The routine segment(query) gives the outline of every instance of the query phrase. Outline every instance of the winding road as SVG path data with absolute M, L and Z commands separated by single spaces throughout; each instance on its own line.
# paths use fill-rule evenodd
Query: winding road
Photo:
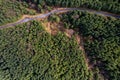
M 27 22 L 33 20 L 39 19 L 43 19 L 51 15 L 52 14 L 56 13 L 56 14 L 60 13 L 64 13 L 69 11 L 78 10 L 84 12 L 85 11 L 95 14 L 102 15 L 107 17 L 111 17 L 118 18 L 120 19 L 120 15 L 114 14 L 108 12 L 98 11 L 89 9 L 81 8 L 58 8 L 56 9 L 55 9 L 47 13 L 33 16 L 31 17 L 32 16 L 28 17 L 24 17 L 24 18 L 12 23 L 9 23 L 5 25 L 0 26 L 0 29 L 11 27 L 15 26 L 19 24 Z

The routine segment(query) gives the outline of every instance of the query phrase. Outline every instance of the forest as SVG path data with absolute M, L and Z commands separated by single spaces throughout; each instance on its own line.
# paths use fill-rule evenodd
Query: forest
M 120 13 L 120 1 L 118 0 L 103 0 L 105 1 L 101 0 L 0 0 L 0 25 L 4 25 L 4 24 L 16 21 L 22 17 L 22 15 L 28 14 L 33 15 L 37 13 L 35 12 L 40 13 L 42 13 L 48 10 L 48 11 L 52 9 L 50 8 L 57 7 L 70 7 L 85 8 L 91 9 L 98 10 L 106 11 L 118 14 Z
M 106 11 L 114 13 L 120 14 L 120 1 L 118 0 L 17 0 L 20 1 L 24 1 L 28 3 L 31 3 L 41 6 L 41 8 L 45 8 L 45 6 L 60 7 L 77 7 L 80 8 L 78 7 L 85 8 L 86 8 L 98 10 Z
M 85 54 L 79 47 L 81 46 L 77 42 L 75 36 L 72 36 L 72 38 L 67 37 L 64 32 L 58 31 L 57 35 L 52 35 L 48 33 L 45 29 L 46 26 L 43 26 L 41 21 L 34 20 L 32 21 L 8 28 L 0 29 L 0 80 L 120 80 L 120 19 L 112 17 L 107 17 L 102 15 L 98 15 L 91 13 L 74 10 L 63 14 L 54 14 L 50 16 L 45 20 L 53 23 L 60 24 L 66 29 L 71 29 L 75 31 L 75 34 L 79 34 L 79 36 L 83 38 L 83 43 Z M 0 0 L 0 26 L 19 20 L 23 15 L 33 15 L 42 13 L 52 10 L 50 9 L 65 7 L 92 9 L 93 10 L 104 11 L 120 15 L 120 0 Z M 86 60 L 89 60 L 87 65 Z
M 61 17 L 61 21 L 63 21 L 63 23 L 66 28 L 71 28 L 76 30 L 77 29 L 79 30 L 79 34 L 81 34 L 83 36 L 84 40 L 84 44 L 85 50 L 90 60 L 89 64 L 93 65 L 94 68 L 93 69 L 97 67 L 104 76 L 109 80 L 119 80 L 120 78 L 120 64 L 119 66 L 120 60 L 120 27 L 120 19 L 117 19 L 109 17 L 104 17 L 93 14 L 77 11 L 72 11 L 74 12 L 69 12 L 59 17 Z
M 86 65 L 85 60 L 85 59 L 82 52 L 79 48 L 79 46 L 76 41 L 74 37 L 70 39 L 64 33 L 58 32 L 58 34 L 54 36 L 51 35 L 45 31 L 40 22 L 34 21 L 19 25 L 13 28 L 6 29 L 0 30 L 0 55 L 0 80 L 66 80 L 64 79 L 71 80 L 75 79 L 78 80 L 90 80 L 88 79 L 92 78 L 92 74 L 90 70 L 89 71 Z
M 22 4 L 16 0 L 0 0 L 0 26 L 5 24 L 8 23 L 13 22 L 17 20 L 24 14 L 31 14 L 31 15 L 36 13 L 32 10 L 29 10 L 27 9 L 28 5 L 29 4 L 23 3 Z

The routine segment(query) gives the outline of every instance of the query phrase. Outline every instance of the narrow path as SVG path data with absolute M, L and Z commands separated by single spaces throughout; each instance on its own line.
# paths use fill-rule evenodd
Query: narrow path
M 39 19 L 43 19 L 51 15 L 52 14 L 56 13 L 56 14 L 60 13 L 64 13 L 70 11 L 77 10 L 81 11 L 85 12 L 83 11 L 91 12 L 91 13 L 105 16 L 110 17 L 119 18 L 120 20 L 120 15 L 118 15 L 106 12 L 101 11 L 97 11 L 89 9 L 81 8 L 58 8 L 56 9 L 55 9 L 50 12 L 43 14 L 31 16 L 29 15 L 15 22 L 4 25 L 0 26 L 0 29 L 6 28 L 18 25 L 19 24 L 27 22 L 33 20 Z

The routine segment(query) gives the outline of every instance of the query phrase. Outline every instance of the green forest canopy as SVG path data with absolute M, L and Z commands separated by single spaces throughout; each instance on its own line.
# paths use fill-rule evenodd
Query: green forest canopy
M 73 11 L 66 14 L 64 14 L 60 16 L 61 20 L 66 28 L 79 29 L 79 33 L 83 35 L 84 41 L 84 45 L 86 53 L 90 60 L 90 64 L 94 65 L 92 71 L 87 68 L 84 57 L 83 56 L 81 50 L 79 50 L 78 45 L 75 40 L 74 37 L 71 39 L 67 38 L 64 33 L 59 33 L 55 36 L 52 36 L 45 31 L 42 26 L 39 22 L 34 21 L 19 25 L 13 28 L 11 28 L 0 30 L 0 80 L 31 80 L 29 79 L 36 80 L 40 80 L 38 79 L 47 80 L 66 80 L 64 79 L 71 80 L 75 79 L 78 80 L 87 80 L 92 79 L 92 77 L 96 80 L 101 80 L 101 76 L 98 74 L 102 74 L 105 78 L 112 80 L 119 80 L 120 78 L 120 53 L 120 19 L 117 19 L 108 17 L 104 17 L 84 12 L 77 11 Z M 54 7 L 82 7 L 89 8 L 97 10 L 102 10 L 110 12 L 119 14 L 120 12 L 120 4 L 119 0 L 43 0 L 31 0 L 26 0 L 27 4 L 23 2 L 20 1 L 25 1 L 25 0 L 0 0 L 0 25 L 6 24 L 7 23 L 16 21 L 21 15 L 26 14 L 34 14 L 36 13 L 32 12 L 25 8 L 27 7 L 28 9 L 28 5 L 31 1 L 34 4 L 39 5 L 41 9 L 43 9 L 47 6 Z
M 13 22 L 17 20 L 24 14 L 32 14 L 30 15 L 35 14 L 35 12 L 31 10 L 28 10 L 27 7 L 23 6 L 26 4 L 24 3 L 22 4 L 16 0 L 0 0 L 0 26 L 5 24 L 8 23 Z
M 101 72 L 104 76 L 110 80 L 119 80 L 120 78 L 120 64 L 119 66 L 120 60 L 120 27 L 120 19 L 117 19 L 108 17 L 104 17 L 93 14 L 78 11 L 74 11 L 72 12 L 68 12 L 67 14 L 63 14 L 61 20 L 65 26 L 65 27 L 74 29 L 78 28 L 79 29 L 79 33 L 83 35 L 84 40 L 84 44 L 85 50 L 91 62 L 89 63 L 94 65 L 94 67 L 98 67 Z
M 40 23 L 35 21 L 33 21 L 25 24 L 19 25 L 13 28 L 11 28 L 0 30 L 0 55 L 0 75 L 2 80 L 27 80 L 66 80 L 64 79 L 71 80 L 75 79 L 78 80 L 87 80 L 91 78 L 92 74 L 88 69 L 85 62 L 85 59 L 82 52 L 79 48 L 79 46 L 76 41 L 74 37 L 71 39 L 65 36 L 65 34 L 59 32 L 57 35 L 53 36 L 48 33 L 45 31 Z
M 120 12 L 120 1 L 118 0 L 20 0 L 22 1 L 26 1 L 28 3 L 33 3 L 37 5 L 41 5 L 41 9 L 42 7 L 45 8 L 44 6 L 48 6 L 46 5 L 51 6 L 57 7 L 55 6 L 60 7 L 80 7 L 84 8 L 82 7 L 87 8 L 98 10 L 101 10 L 110 12 L 119 14 Z
M 26 14 L 35 14 L 35 12 L 29 9 L 30 10 L 26 9 L 29 8 L 33 5 L 31 5 L 30 4 L 32 4 L 36 5 L 35 9 L 41 12 L 45 10 L 43 9 L 46 9 L 46 7 L 49 11 L 50 7 L 77 7 L 88 8 L 98 10 L 106 11 L 119 14 L 120 12 L 120 4 L 119 0 L 0 0 L 0 25 L 2 25 L 8 23 L 13 22 L 19 19 L 21 15 Z M 30 6 L 28 6 L 28 5 L 30 5 Z

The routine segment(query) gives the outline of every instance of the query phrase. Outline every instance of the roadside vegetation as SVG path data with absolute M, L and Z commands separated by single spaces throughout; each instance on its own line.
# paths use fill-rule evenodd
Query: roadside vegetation
M 46 6 L 59 7 L 78 7 L 79 9 L 79 7 L 92 9 L 106 11 L 119 14 L 120 12 L 120 1 L 118 0 L 19 0 L 22 1 L 26 1 L 28 3 L 36 4 L 37 6 L 37 8 L 42 8 L 40 9 L 44 8 L 44 9 L 48 7 Z
M 55 14 L 53 14 L 49 16 L 48 20 L 52 22 L 56 22 L 59 23 L 60 22 L 60 18 Z
M 42 13 L 46 11 L 50 11 L 52 8 L 57 7 L 77 7 L 93 9 L 98 10 L 106 11 L 119 14 L 120 12 L 120 2 L 118 0 L 112 1 L 114 0 L 108 0 L 110 1 L 106 0 L 102 1 L 103 0 L 87 0 L 89 1 L 83 0 L 71 0 L 73 1 L 69 0 L 1 0 L 0 3 L 0 25 L 4 25 L 4 24 L 13 22 L 19 19 L 22 15 L 27 14 L 36 14 L 36 12 L 37 12 Z M 35 9 L 37 11 L 35 12 L 34 10 L 31 9 Z
M 15 0 L 0 0 L 0 25 L 3 25 L 7 23 L 13 22 L 17 20 L 24 14 L 34 14 L 36 13 L 32 10 L 27 10 L 27 6 L 26 7 L 22 5 L 27 5 L 27 4 L 22 3 L 22 4 L 19 2 Z

